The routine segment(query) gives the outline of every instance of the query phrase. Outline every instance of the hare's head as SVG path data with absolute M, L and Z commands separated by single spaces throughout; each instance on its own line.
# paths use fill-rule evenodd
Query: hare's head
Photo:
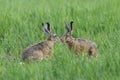
M 50 24 L 48 22 L 46 24 L 42 23 L 43 28 L 45 32 L 46 32 L 48 36 L 48 40 L 55 42 L 56 42 L 60 41 L 59 37 L 55 34 L 53 34 L 51 33 Z
M 73 25 L 73 20 L 72 22 L 71 20 L 70 25 L 69 27 L 65 22 L 66 33 L 61 37 L 61 41 L 64 42 L 70 41 L 72 39 L 72 35 Z

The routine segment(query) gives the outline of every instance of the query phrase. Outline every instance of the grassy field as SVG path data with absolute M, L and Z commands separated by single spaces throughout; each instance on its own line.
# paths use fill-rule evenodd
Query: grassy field
M 0 0 L 0 80 L 120 80 L 120 0 Z M 41 41 L 45 40 L 47 37 L 43 30 L 42 31 L 41 23 L 44 22 L 50 22 L 52 30 L 52 32 L 57 34 L 61 37 L 65 32 L 64 26 L 64 22 L 65 22 L 69 23 L 72 19 L 74 22 L 74 27 L 73 36 L 75 37 L 79 37 L 91 40 L 95 42 L 98 46 L 99 49 L 99 53 L 97 58 L 84 56 L 84 57 L 80 56 L 77 58 L 75 57 L 74 52 L 69 51 L 66 44 L 59 43 L 55 44 L 54 49 L 55 47 L 54 53 L 51 57 L 51 59 L 44 59 L 43 61 L 39 62 L 32 62 L 29 64 L 26 63 L 22 65 L 18 64 L 20 63 L 20 57 L 23 50 L 30 45 L 34 44 Z

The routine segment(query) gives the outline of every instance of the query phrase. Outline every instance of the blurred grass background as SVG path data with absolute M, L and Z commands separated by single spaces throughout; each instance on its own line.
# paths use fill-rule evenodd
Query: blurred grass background
M 0 0 L 0 80 L 56 80 L 120 80 L 120 27 L 119 29 L 120 23 L 120 1 L 118 0 L 73 0 L 19 0 Z M 55 49 L 54 54 L 53 54 L 51 59 L 46 59 L 40 62 L 33 62 L 29 64 L 20 65 L 19 63 L 20 61 L 20 57 L 23 50 L 30 45 L 34 44 L 41 41 L 45 40 L 47 37 L 43 30 L 42 31 L 41 24 L 43 22 L 50 22 L 52 30 L 52 32 L 57 34 L 61 37 L 65 32 L 64 26 L 64 22 L 65 22 L 69 23 L 72 19 L 74 22 L 74 27 L 73 36 L 75 37 L 79 37 L 91 40 L 95 42 L 98 46 L 99 50 L 99 54 L 97 58 L 89 57 L 91 58 L 79 56 L 79 58 L 74 57 L 74 52 L 70 52 L 66 44 L 62 44 L 62 43 L 55 44 Z M 12 59 L 15 58 L 15 61 Z

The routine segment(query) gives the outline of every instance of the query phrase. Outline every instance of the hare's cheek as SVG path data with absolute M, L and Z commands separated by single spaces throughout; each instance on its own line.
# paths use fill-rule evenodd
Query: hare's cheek
M 70 41 L 70 38 L 67 38 L 66 41 Z
M 58 38 L 57 36 L 57 40 L 60 40 L 59 36 Z
M 57 42 L 60 40 L 57 38 L 56 41 Z

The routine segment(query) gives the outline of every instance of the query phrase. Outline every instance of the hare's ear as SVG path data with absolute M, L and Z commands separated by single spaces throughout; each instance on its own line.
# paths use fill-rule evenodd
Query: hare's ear
M 73 29 L 73 21 L 71 21 L 70 24 L 70 28 L 69 29 L 71 33 Z
M 42 23 L 42 26 L 44 26 L 44 23 Z
M 46 25 L 43 24 L 43 28 L 45 32 L 46 32 L 49 37 L 51 33 L 50 32 L 50 27 L 49 23 L 44 24 Z
M 69 31 L 69 29 L 65 21 L 65 27 L 67 31 L 68 33 Z
M 51 32 L 50 27 L 50 25 L 47 21 L 46 25 L 47 23 L 47 28 L 49 31 L 50 32 Z

